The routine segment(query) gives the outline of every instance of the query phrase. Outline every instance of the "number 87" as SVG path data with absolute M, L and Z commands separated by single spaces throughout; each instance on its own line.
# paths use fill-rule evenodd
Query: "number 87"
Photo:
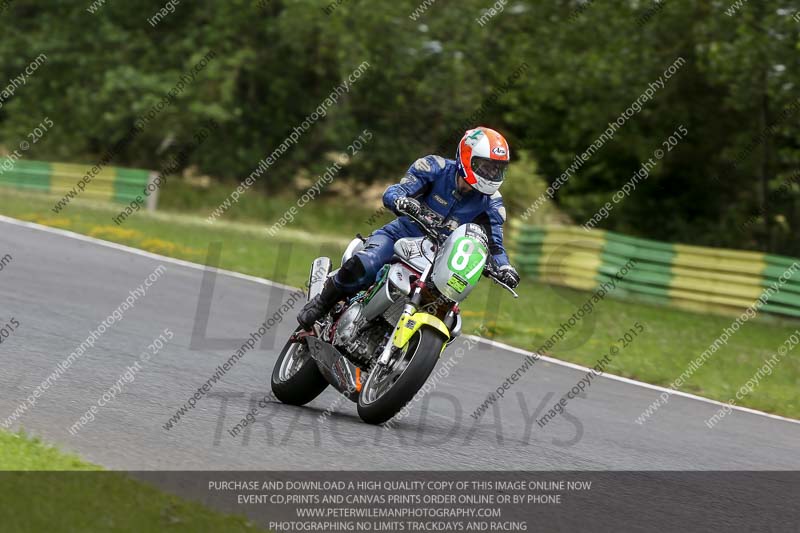
M 463 271 L 467 267 L 476 247 L 474 241 L 467 239 L 460 242 L 451 261 L 451 265 L 452 270 L 459 272 Z M 470 279 L 482 268 L 487 258 L 487 256 L 481 248 L 478 248 L 478 253 L 480 254 L 481 258 L 472 270 L 467 274 L 467 278 Z

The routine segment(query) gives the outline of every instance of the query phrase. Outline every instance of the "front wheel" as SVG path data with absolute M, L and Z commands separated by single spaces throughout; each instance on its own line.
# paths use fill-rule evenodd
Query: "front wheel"
M 395 416 L 414 396 L 424 384 L 433 370 L 436 364 L 446 340 L 437 330 L 423 326 L 412 337 L 402 352 L 384 367 L 376 366 L 371 372 L 360 393 L 357 407 L 360 418 L 365 422 L 372 424 L 381 424 Z
M 271 388 L 277 399 L 284 403 L 299 406 L 304 405 L 317 397 L 329 384 L 319 370 L 316 363 L 309 353 L 309 348 L 305 342 L 289 342 L 285 345 L 274 366 L 271 381 Z

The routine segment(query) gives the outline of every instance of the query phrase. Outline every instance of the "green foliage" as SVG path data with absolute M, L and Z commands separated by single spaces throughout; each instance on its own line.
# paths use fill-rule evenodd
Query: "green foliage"
M 121 473 L 105 471 L 100 467 L 63 452 L 23 433 L 11 433 L 0 430 L 0 499 L 3 503 L 3 531 L 11 533 L 54 530 L 67 532 L 148 531 L 201 532 L 231 531 L 264 531 L 242 517 L 228 516 L 216 513 L 195 502 L 189 502 L 132 479 Z
M 42 443 L 40 439 L 30 437 L 23 432 L 13 433 L 0 430 L 0 471 L 16 470 L 21 471 L 36 471 L 47 470 L 70 471 L 91 471 L 102 470 L 98 466 L 88 463 L 75 456 L 61 452 L 55 448 Z
M 347 170 L 346 177 L 365 182 L 397 178 L 419 155 L 435 152 L 451 157 L 463 128 L 483 123 L 507 133 L 517 154 L 526 151 L 550 184 L 679 56 L 687 64 L 563 186 L 554 200 L 578 223 L 584 222 L 622 186 L 680 124 L 689 130 L 688 138 L 662 160 L 648 179 L 605 220 L 602 227 L 659 239 L 800 254 L 796 230 L 800 217 L 800 192 L 796 184 L 780 195 L 770 195 L 800 169 L 799 108 L 784 120 L 780 115 L 800 98 L 800 24 L 793 19 L 797 2 L 777 0 L 750 1 L 729 17 L 730 0 L 685 0 L 601 2 L 511 0 L 481 27 L 476 20 L 495 2 L 488 0 L 437 0 L 415 21 L 410 18 L 420 0 L 348 0 L 326 14 L 327 0 L 202 1 L 183 2 L 154 28 L 146 20 L 165 4 L 162 0 L 108 1 L 91 14 L 87 2 L 42 2 L 16 0 L 3 15 L 9 20 L 0 47 L 0 80 L 13 79 L 41 52 L 49 59 L 0 109 L 0 140 L 10 150 L 47 115 L 57 124 L 25 157 L 88 163 L 125 137 L 138 117 L 150 110 L 208 50 L 216 54 L 207 67 L 114 158 L 113 164 L 156 169 L 169 161 L 205 119 L 213 118 L 221 124 L 217 134 L 186 162 L 232 186 L 250 173 L 364 60 L 371 65 L 363 77 L 260 178 L 257 187 L 279 191 L 303 169 L 316 173 L 330 151 L 342 152 L 365 127 L 374 133 L 373 139 Z M 538 190 L 540 182 L 526 172 L 512 188 Z M 509 77 L 524 63 L 525 70 L 509 83 Z
M 513 163 L 509 167 L 506 178 L 502 188 L 503 200 L 508 212 L 512 214 L 524 213 L 545 191 L 548 184 L 539 173 L 536 162 L 526 150 L 512 152 Z M 569 219 L 562 214 L 553 203 L 547 203 L 531 214 L 526 223 L 534 224 L 570 223 Z

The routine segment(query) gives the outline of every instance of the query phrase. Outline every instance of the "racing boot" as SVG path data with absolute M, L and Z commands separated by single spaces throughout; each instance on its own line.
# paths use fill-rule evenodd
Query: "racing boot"
M 305 331 L 311 331 L 316 321 L 322 318 L 332 309 L 335 304 L 346 296 L 335 284 L 332 278 L 328 278 L 325 283 L 321 292 L 309 301 L 302 309 L 296 318 Z

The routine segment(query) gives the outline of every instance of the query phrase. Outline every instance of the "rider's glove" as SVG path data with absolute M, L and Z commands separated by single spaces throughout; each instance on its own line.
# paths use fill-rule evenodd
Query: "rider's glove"
M 396 199 L 395 204 L 395 212 L 399 214 L 417 215 L 421 212 L 421 208 L 420 204 L 416 199 L 408 197 L 401 197 Z
M 503 283 L 509 287 L 513 289 L 517 287 L 520 281 L 520 277 L 514 267 L 510 265 L 503 265 L 498 268 L 498 276 Z

